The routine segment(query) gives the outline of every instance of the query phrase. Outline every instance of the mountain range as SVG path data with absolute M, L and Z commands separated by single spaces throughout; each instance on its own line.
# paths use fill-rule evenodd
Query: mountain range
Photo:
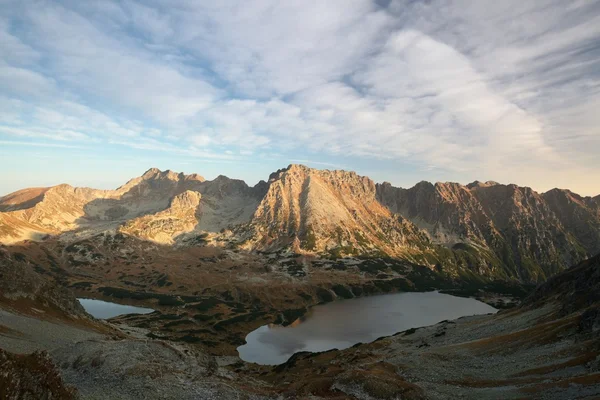
M 203 398 L 425 399 L 430 398 L 588 398 L 600 394 L 600 363 L 600 254 L 575 264 L 600 249 L 599 198 L 583 197 L 564 189 L 538 193 L 529 188 L 490 182 L 468 184 L 422 182 L 407 190 L 344 171 L 318 170 L 292 164 L 254 186 L 222 176 L 213 179 L 153 169 L 112 191 L 64 186 L 25 189 L 0 198 L 0 398 Z M 475 298 L 501 310 L 496 314 L 469 316 L 424 327 L 416 327 L 342 350 L 313 353 L 298 351 L 284 363 L 273 367 L 241 361 L 236 350 L 259 327 L 296 326 L 311 315 L 312 307 L 333 301 L 394 292 L 431 292 Z M 121 315 L 104 321 L 92 318 L 77 298 L 100 300 L 152 309 L 151 313 Z
M 395 187 L 386 182 L 380 184 L 353 172 L 312 169 L 301 165 L 290 165 L 271 174 L 268 180 L 251 187 L 242 181 L 222 176 L 210 181 L 197 174 L 188 175 L 153 168 L 115 190 L 102 190 L 73 187 L 65 184 L 47 188 L 24 189 L 0 198 L 0 243 L 10 246 L 26 240 L 44 243 L 52 239 L 68 244 L 107 234 L 119 234 L 162 245 L 167 245 L 183 249 L 198 246 L 212 246 L 259 254 L 293 254 L 322 259 L 397 259 L 429 267 L 454 277 L 477 276 L 526 282 L 538 282 L 600 251 L 600 197 L 582 197 L 568 190 L 554 189 L 541 194 L 530 188 L 489 182 L 474 182 L 470 184 L 421 182 L 408 189 Z

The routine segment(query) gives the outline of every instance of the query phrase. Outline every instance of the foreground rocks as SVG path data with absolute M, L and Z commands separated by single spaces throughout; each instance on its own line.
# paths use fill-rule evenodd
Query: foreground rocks
M 192 348 L 162 341 L 126 339 L 117 341 L 103 340 L 80 342 L 68 348 L 55 349 L 52 356 L 61 367 L 64 380 L 77 388 L 81 397 L 85 399 L 180 399 L 184 400 L 207 399 L 261 399 L 266 397 L 261 395 L 261 382 L 240 376 L 219 366 L 215 358 L 196 351 Z
M 16 355 L 5 351 L 0 348 L 0 399 L 5 400 L 47 400 L 56 399 L 67 400 L 76 399 L 76 392 L 75 388 L 65 385 L 59 371 L 49 356 L 47 352 L 37 352 L 27 355 Z

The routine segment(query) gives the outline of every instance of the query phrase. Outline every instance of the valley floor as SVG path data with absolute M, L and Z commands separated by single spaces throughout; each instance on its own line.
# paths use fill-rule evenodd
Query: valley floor
M 600 341 L 597 335 L 583 330 L 581 314 L 573 314 L 557 318 L 557 304 L 549 304 L 539 308 L 509 310 L 495 315 L 467 317 L 401 333 L 342 351 L 331 351 L 317 354 L 297 353 L 287 363 L 274 367 L 243 363 L 236 357 L 218 357 L 207 355 L 191 345 L 158 340 L 140 339 L 131 334 L 115 333 L 102 334 L 66 324 L 41 320 L 0 310 L 0 348 L 13 352 L 25 353 L 40 349 L 48 350 L 67 384 L 75 386 L 83 399 L 229 399 L 242 398 L 427 399 L 463 398 L 468 399 L 506 399 L 535 398 L 554 399 L 597 398 L 600 394 Z

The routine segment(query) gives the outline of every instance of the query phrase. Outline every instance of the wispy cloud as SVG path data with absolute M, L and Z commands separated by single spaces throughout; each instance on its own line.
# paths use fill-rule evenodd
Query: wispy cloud
M 296 154 L 295 158 L 326 166 L 329 157 L 343 156 L 348 160 L 384 160 L 414 166 L 414 174 L 438 172 L 455 180 L 481 178 L 526 183 L 542 188 L 558 185 L 599 192 L 600 170 L 595 149 L 600 147 L 600 3 L 581 0 L 567 3 L 557 0 L 484 2 L 473 0 L 392 1 L 384 7 L 370 0 L 296 1 L 255 0 L 243 1 L 228 0 L 211 4 L 190 0 L 81 2 L 64 0 L 36 3 L 35 8 L 18 1 L 6 1 L 0 14 L 0 138 L 31 137 L 83 145 L 108 145 L 218 160 L 239 160 L 255 157 L 262 152 Z
M 40 147 L 59 148 L 80 149 L 84 149 L 88 147 L 83 146 L 66 144 L 56 143 L 31 142 L 21 141 L 16 141 L 0 140 L 0 144 L 7 146 L 12 146 L 35 147 Z

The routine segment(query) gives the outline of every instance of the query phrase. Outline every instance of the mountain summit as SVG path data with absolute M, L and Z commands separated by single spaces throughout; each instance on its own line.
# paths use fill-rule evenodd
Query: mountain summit
M 390 257 L 445 270 L 451 274 L 471 274 L 524 281 L 539 281 L 592 254 L 600 252 L 600 198 L 583 197 L 569 191 L 556 189 L 540 194 L 528 187 L 476 181 L 470 184 L 421 182 L 409 189 L 395 187 L 388 183 L 377 184 L 368 178 L 349 171 L 319 170 L 293 164 L 272 174 L 252 188 L 242 181 L 221 176 L 209 181 L 196 174 L 189 175 L 152 168 L 115 190 L 100 190 L 59 185 L 54 187 L 25 189 L 0 198 L 0 241 L 5 244 L 56 237 L 65 242 L 91 237 L 103 232 L 119 233 L 156 243 L 180 246 L 232 246 L 248 252 L 288 252 L 326 258 L 355 257 Z

